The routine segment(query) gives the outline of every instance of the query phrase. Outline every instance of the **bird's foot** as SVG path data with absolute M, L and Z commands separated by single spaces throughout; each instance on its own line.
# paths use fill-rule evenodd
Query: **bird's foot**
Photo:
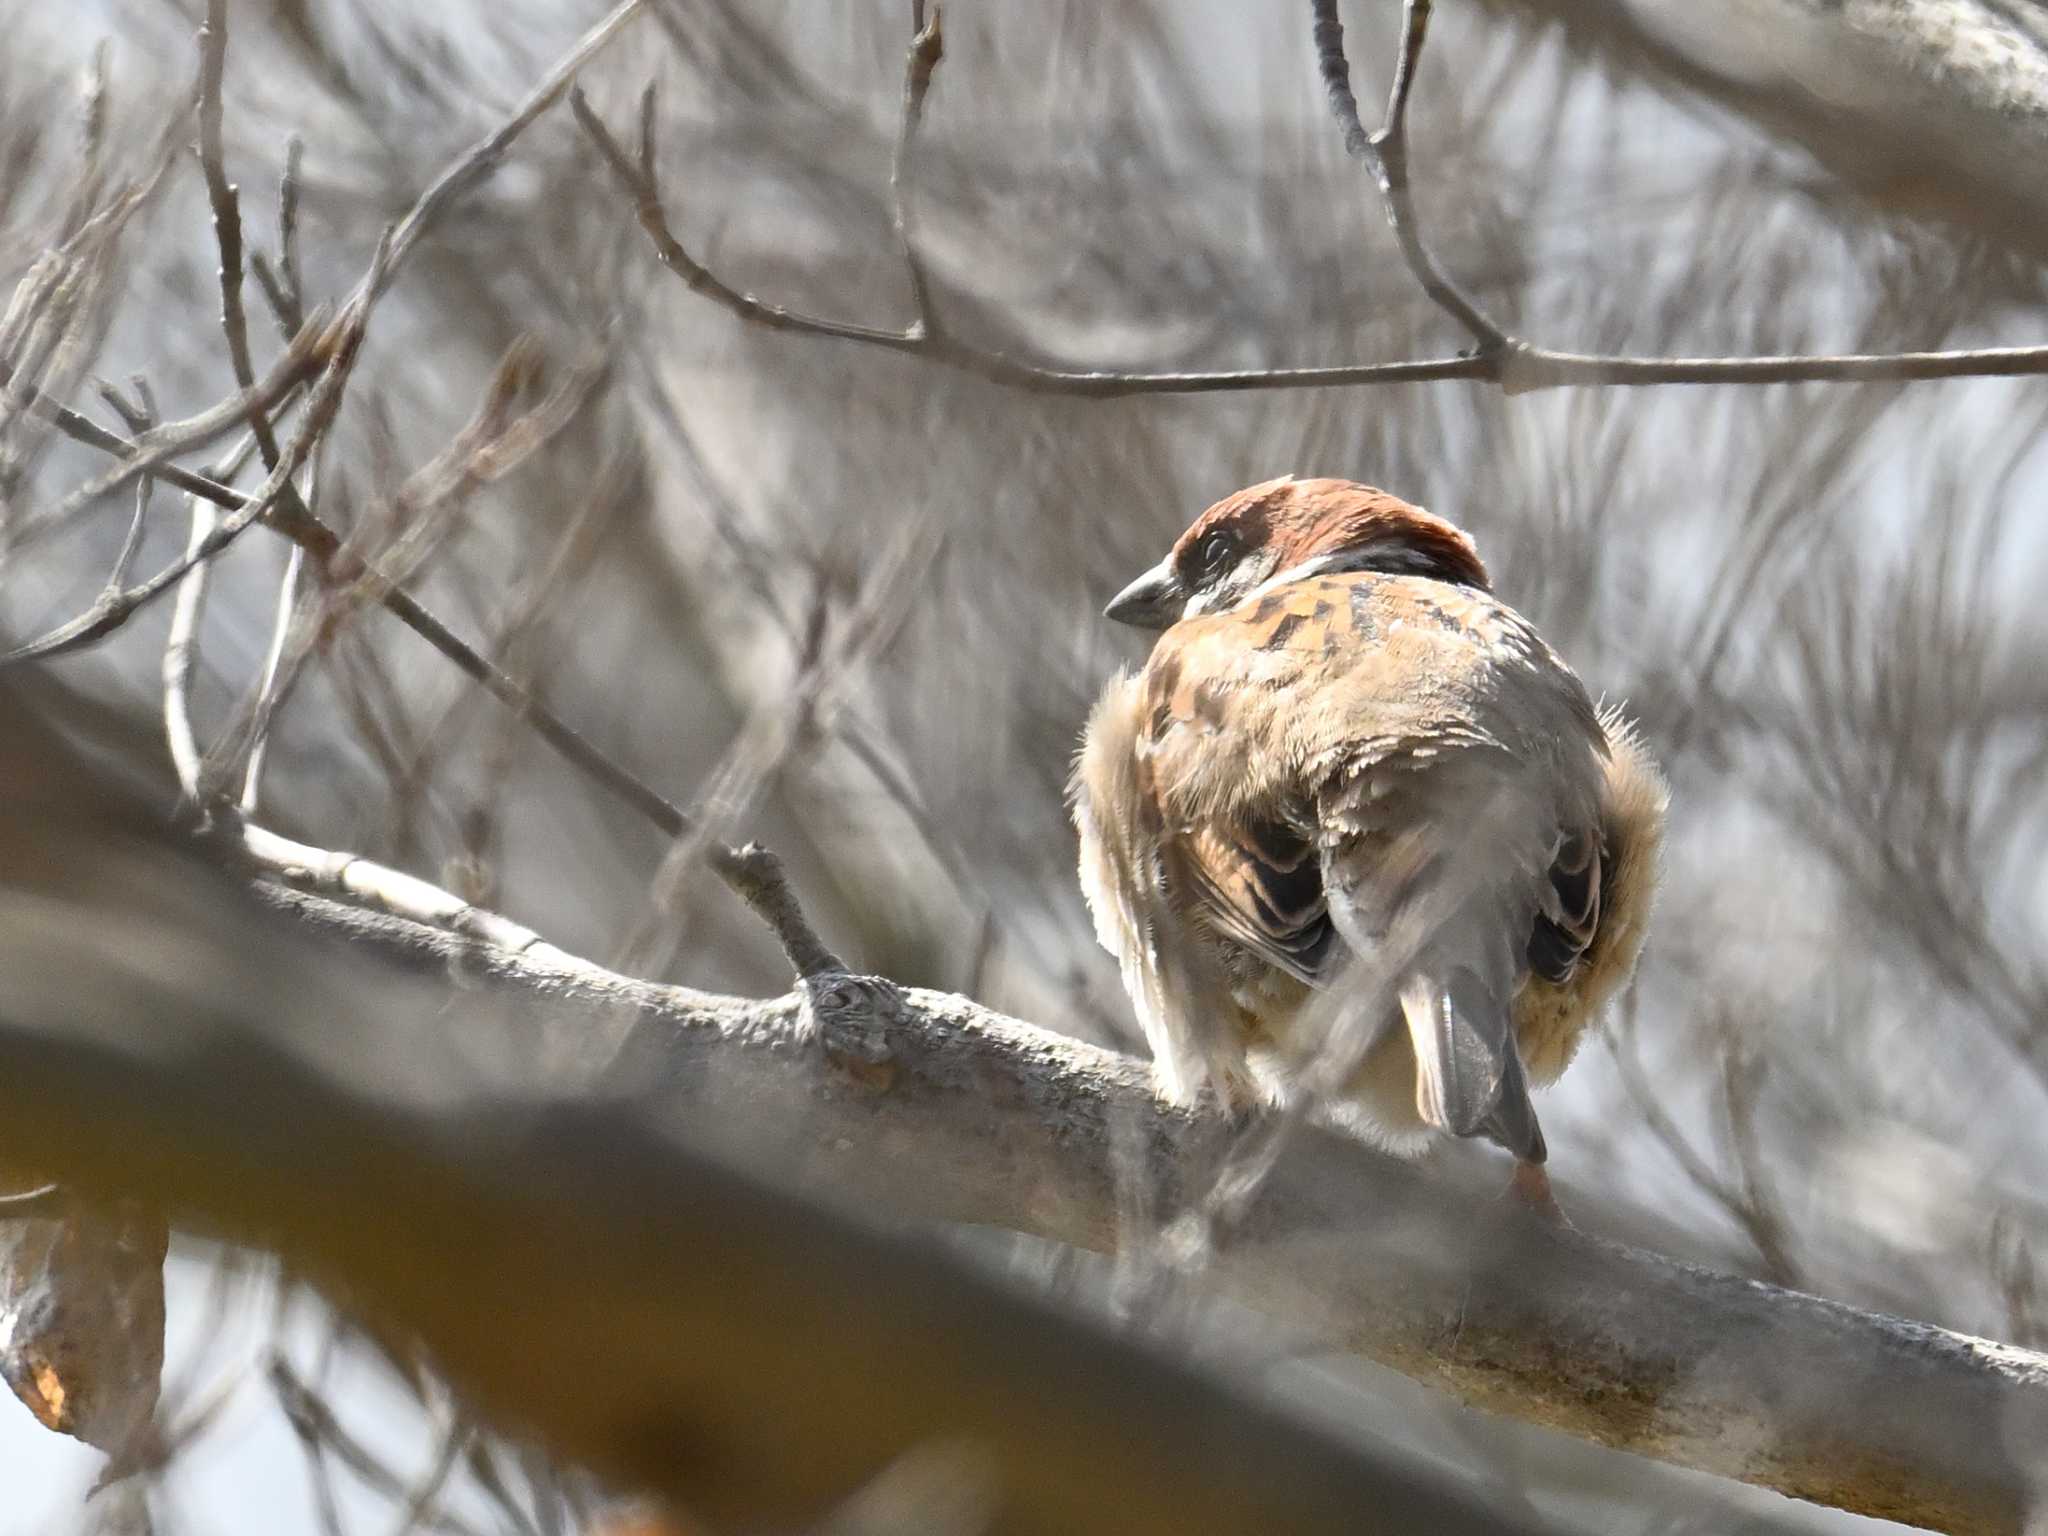
M 1531 1214 L 1553 1227 L 1570 1230 L 1573 1226 L 1556 1199 L 1547 1171 L 1542 1164 L 1519 1161 L 1502 1198 L 1513 1200 Z

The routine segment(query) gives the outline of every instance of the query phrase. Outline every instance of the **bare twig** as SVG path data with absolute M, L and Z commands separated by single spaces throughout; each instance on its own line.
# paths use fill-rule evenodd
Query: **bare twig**
M 1363 132 L 1350 82 L 1336 0 L 1314 0 L 1314 40 L 1326 90 L 1344 135 L 1347 151 L 1366 162 L 1380 190 L 1388 220 L 1411 272 L 1435 304 L 1460 322 L 1482 354 L 1495 354 L 1510 345 L 1510 338 L 1441 268 L 1421 237 L 1407 174 L 1406 106 L 1427 33 L 1432 0 L 1404 0 L 1403 39 L 1384 126 L 1372 136 Z
M 199 545 L 189 543 L 185 556 L 164 570 L 131 587 L 126 585 L 127 569 L 140 545 L 144 517 L 157 477 L 145 475 L 137 484 L 137 513 L 111 579 L 88 610 L 47 633 L 0 655 L 0 669 L 27 661 L 48 660 L 91 645 L 119 630 L 141 609 L 170 587 L 187 578 L 206 557 L 197 555 Z M 225 480 L 233 478 L 256 449 L 252 433 L 213 472 Z M 208 519 L 205 532 L 210 535 L 216 529 L 218 519 Z M 196 506 L 205 498 L 194 498 L 196 519 Z
M 859 598 L 837 629 L 828 626 L 828 610 L 821 591 L 796 648 L 794 677 L 771 706 L 753 711 L 708 782 L 688 835 L 676 840 L 655 879 L 652 904 L 657 914 L 671 909 L 684 878 L 708 848 L 713 865 L 758 913 L 758 880 L 743 869 L 744 857 L 720 846 L 726 831 L 772 783 L 800 744 L 816 749 L 833 727 L 841 684 L 861 662 L 885 650 L 910 609 L 910 600 L 941 546 L 928 520 L 912 520 L 874 561 L 866 574 Z M 655 969 L 644 961 L 648 930 L 645 926 L 625 948 L 639 970 Z M 784 923 L 762 911 L 788 951 Z
M 405 1498 L 391 1536 L 406 1536 L 423 1527 L 474 1434 L 474 1428 L 458 1415 L 442 1433 L 440 1446 L 431 1465 Z
M 421 603 L 400 589 L 383 593 L 382 606 L 526 722 L 569 762 L 610 791 L 668 836 L 678 836 L 689 824 L 681 809 L 607 756 L 538 699 L 526 687 L 466 643 Z M 227 510 L 249 509 L 255 498 L 213 477 L 167 462 L 149 470 L 154 477 Z M 77 441 L 120 457 L 136 452 L 135 444 L 67 408 L 45 399 L 38 402 L 60 429 Z M 324 522 L 311 518 L 277 530 L 304 546 L 317 561 L 329 560 L 341 547 L 340 538 Z
M 283 1355 L 274 1353 L 267 1370 L 267 1379 L 290 1425 L 311 1460 L 320 1463 L 330 1454 L 375 1492 L 404 1507 L 412 1491 L 385 1462 L 345 1428 L 320 1393 L 300 1379 Z M 477 1528 L 442 1510 L 423 1509 L 414 1515 L 414 1524 L 452 1536 L 482 1536 Z M 337 1508 L 335 1528 L 340 1529 Z
M 1667 1111 L 1645 1076 L 1635 1037 L 1635 999 L 1632 991 L 1619 1010 L 1620 1026 L 1602 1034 L 1626 1092 L 1648 1131 L 1668 1152 L 1691 1184 L 1723 1211 L 1748 1239 L 1775 1284 L 1797 1285 L 1803 1273 L 1792 1256 L 1782 1228 L 1750 1195 L 1721 1176 Z
M 1752 1215 L 1745 1225 L 1755 1241 L 1769 1277 L 1779 1284 L 1797 1288 L 1805 1283 L 1805 1273 L 1794 1256 L 1791 1230 L 1765 1170 L 1756 1125 L 1756 1099 L 1763 1068 L 1763 1058 L 1745 1046 L 1731 1026 L 1724 1024 L 1721 1048 L 1723 1104 L 1727 1114 L 1729 1134 L 1738 1169 L 1743 1206 Z
M 62 653 L 103 637 L 188 574 L 223 551 L 272 506 L 319 436 L 329 428 L 360 344 L 366 312 L 360 307 L 342 318 L 326 369 L 313 391 L 303 422 L 264 485 L 251 497 L 235 493 L 236 510 L 189 545 L 184 555 L 144 582 L 121 593 L 112 604 L 102 604 L 50 635 L 0 656 L 0 667 Z
M 131 377 L 130 386 L 134 393 L 133 400 L 123 394 L 118 385 L 106 379 L 94 378 L 92 382 L 96 393 L 120 417 L 130 435 L 139 435 L 155 427 L 160 419 L 146 378 L 139 373 Z
M 166 713 L 180 779 L 188 797 L 202 805 L 213 797 L 205 758 L 199 756 L 189 721 L 189 683 L 208 563 L 273 505 L 333 422 L 360 348 L 371 303 L 367 296 L 351 303 L 331 362 L 314 388 L 303 420 L 259 490 L 214 527 L 210 506 L 193 497 L 193 534 L 185 556 L 160 574 L 162 581 L 181 579 L 184 583 L 164 662 Z M 372 267 L 381 265 L 384 242 Z
M 267 647 L 253 706 L 257 723 L 252 730 L 239 805 L 245 815 L 255 814 L 260 797 L 260 787 L 281 668 L 297 600 L 298 585 L 306 555 L 303 545 L 293 544 L 289 549 L 276 600 L 271 636 Z
M 938 324 L 931 298 L 929 279 L 916 238 L 911 189 L 916 141 L 932 76 L 943 55 L 942 10 L 935 2 L 928 17 L 917 26 L 906 60 L 902 108 L 891 173 L 893 221 L 912 292 L 916 318 L 913 329 L 922 336 L 936 335 Z M 653 182 L 652 168 L 642 162 L 649 184 Z
M 298 251 L 297 215 L 303 142 L 294 134 L 287 142 L 278 195 L 278 256 L 275 269 L 260 250 L 251 252 L 251 263 L 282 334 L 288 339 L 303 324 L 304 298 Z
M 146 475 L 137 484 L 134 511 L 129 528 L 99 601 L 104 603 L 115 597 L 125 586 L 142 544 L 155 481 Z M 160 416 L 153 392 L 146 379 L 139 375 L 133 380 L 137 399 L 131 408 L 109 384 L 101 392 L 117 408 L 132 433 L 146 432 L 156 425 Z
M 198 803 L 204 759 L 192 723 L 190 703 L 191 681 L 197 658 L 197 639 L 211 573 L 210 563 L 197 557 L 218 527 L 218 513 L 212 505 L 196 497 L 190 499 L 190 534 L 162 661 L 161 675 L 167 745 L 175 773 L 187 802 Z
M 478 488 L 513 471 L 575 416 L 602 374 L 601 362 L 592 358 L 574 367 L 543 398 L 521 412 L 515 407 L 539 374 L 538 349 L 523 336 L 509 346 L 487 388 L 477 414 L 443 453 L 410 477 L 392 500 L 389 519 L 365 519 L 323 567 L 327 581 L 310 611 L 293 619 L 271 684 L 260 689 L 242 707 L 208 756 L 208 781 L 223 782 L 268 732 L 273 714 L 291 690 L 314 646 L 329 642 L 353 614 L 409 580 L 449 532 L 463 505 Z M 381 522 L 397 530 L 384 549 L 369 549 Z
M 737 849 L 715 848 L 712 861 L 724 879 L 774 933 L 801 981 L 809 981 L 824 975 L 845 972 L 847 967 L 820 939 L 803 912 L 778 857 L 756 842 Z
M 242 294 L 244 276 L 243 241 L 238 188 L 229 181 L 225 168 L 223 137 L 223 91 L 227 37 L 227 0 L 207 0 L 205 18 L 198 36 L 201 59 L 197 120 L 199 132 L 198 150 L 211 208 L 220 260 L 218 275 L 222 302 L 221 317 L 233 372 L 238 387 L 247 392 L 254 380 Z M 277 445 L 261 408 L 252 408 L 250 421 L 268 465 L 274 463 Z
M 460 638 L 413 597 L 393 585 L 380 592 L 380 603 L 508 708 L 576 768 L 613 793 L 671 839 L 685 836 L 695 823 L 679 807 L 606 754 L 531 693 L 527 687 Z M 196 537 L 185 555 L 148 583 L 147 601 L 218 553 L 260 515 L 266 491 L 250 495 L 178 465 L 164 464 L 150 473 L 213 505 L 231 510 L 230 518 Z M 75 439 L 119 456 L 134 453 L 134 444 L 66 408 L 47 401 L 43 405 L 60 428 Z M 341 552 L 341 539 L 310 513 L 279 528 L 324 565 Z M 709 858 L 716 873 L 752 904 L 760 888 L 758 871 L 735 850 L 715 846 Z M 189 792 L 201 788 L 196 770 L 185 781 Z M 189 732 L 184 740 L 196 763 L 201 760 Z M 37 656 L 54 654 L 47 641 L 38 641 Z M 27 654 L 0 655 L 0 667 Z M 171 656 L 166 650 L 167 710 Z
M 108 42 L 103 38 L 94 48 L 89 69 L 83 81 L 80 102 L 80 175 L 61 229 L 67 239 L 87 222 L 98 200 L 104 177 L 104 155 L 108 113 Z
M 571 90 L 571 104 L 579 122 L 635 204 L 637 216 L 662 261 L 692 289 L 743 319 L 769 328 L 823 336 L 925 357 L 991 380 L 1034 392 L 1100 397 L 1153 393 L 1207 393 L 1487 376 L 1484 359 L 1465 357 L 1350 367 L 1151 374 L 1043 368 L 960 342 L 947 333 L 928 334 L 915 324 L 897 331 L 813 316 L 772 304 L 730 286 L 691 255 L 668 227 L 656 185 L 614 139 L 579 90 Z
M 121 462 L 73 490 L 53 507 L 25 518 L 12 537 L 16 548 L 24 548 L 61 525 L 86 506 L 128 483 L 138 475 L 168 469 L 171 458 L 198 450 L 250 421 L 253 412 L 270 413 L 317 369 L 330 363 L 351 323 L 346 313 L 330 327 L 317 313 L 261 381 L 184 420 L 164 424 L 131 440 L 104 433 L 96 446 L 120 445 Z M 67 413 L 50 413 L 67 435 L 78 436 Z M 0 359 L 0 386 L 13 381 L 6 362 Z M 43 406 L 48 398 L 33 390 L 29 402 L 32 410 Z
M 897 330 L 791 310 L 735 286 L 697 260 L 669 227 L 653 169 L 646 124 L 650 97 L 641 97 L 642 153 L 629 157 L 578 89 L 570 92 L 577 121 L 630 199 L 657 257 L 692 290 L 750 324 L 912 355 L 1026 392 L 1096 398 L 1157 394 L 1250 392 L 1393 384 L 1459 379 L 1494 383 L 1513 393 L 1564 386 L 1899 381 L 2048 374 L 2048 345 L 1864 354 L 1766 355 L 1743 357 L 1640 357 L 1578 352 L 1538 346 L 1507 333 L 1444 273 L 1418 235 L 1406 160 L 1405 115 L 1428 24 L 1429 5 L 1419 1 L 1406 7 L 1403 48 L 1385 130 L 1377 137 L 1364 131 L 1351 90 L 1334 0 L 1315 0 L 1317 53 L 1348 149 L 1372 162 L 1407 262 L 1433 300 L 1458 319 L 1475 341 L 1474 349 L 1458 356 L 1303 368 L 1145 372 L 1041 366 L 931 330 L 923 307 L 911 324 Z M 914 43 L 906 73 L 905 136 L 899 140 L 894 183 L 898 230 L 912 271 L 914 299 L 921 288 L 913 245 L 907 240 L 905 166 L 914 127 L 920 44 Z

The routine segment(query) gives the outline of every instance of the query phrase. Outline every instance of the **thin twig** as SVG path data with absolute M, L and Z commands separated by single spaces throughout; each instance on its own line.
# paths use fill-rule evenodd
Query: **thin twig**
M 360 345 L 367 310 L 360 308 L 343 317 L 327 369 L 314 389 L 302 424 L 264 485 L 252 497 L 233 492 L 237 509 L 189 546 L 184 555 L 146 581 L 126 591 L 104 611 L 96 604 L 95 609 L 37 641 L 0 655 L 0 667 L 59 654 L 105 636 L 192 571 L 226 549 L 273 505 L 315 441 L 329 426 Z
M 672 839 L 686 835 L 694 823 L 685 812 L 595 745 L 512 676 L 467 643 L 409 594 L 393 586 L 379 595 L 384 607 L 508 708 L 565 759 Z M 149 473 L 213 505 L 231 510 L 244 528 L 260 510 L 259 493 L 253 496 L 179 465 L 165 463 Z M 42 407 L 57 425 L 76 440 L 117 455 L 135 452 L 133 444 L 69 409 L 44 400 Z M 763 888 L 757 862 L 715 844 L 710 853 L 711 867 L 751 904 Z M 323 564 L 341 550 L 340 538 L 323 521 L 311 516 L 278 529 Z M 225 523 L 208 534 L 168 574 L 173 581 L 222 548 L 231 537 Z M 785 928 L 777 927 L 778 938 L 785 938 Z
M 406 1498 L 392 1536 L 409 1536 L 422 1525 L 424 1517 L 435 1504 L 453 1473 L 465 1447 L 474 1438 L 474 1428 L 458 1416 L 449 1425 L 441 1437 L 441 1445 L 432 1465 Z
M 287 339 L 303 324 L 303 289 L 298 252 L 297 219 L 303 142 L 294 134 L 287 141 L 278 194 L 278 256 L 275 270 L 260 250 L 251 252 L 251 263 L 280 330 Z
M 1784 1243 L 1782 1231 L 1741 1191 L 1731 1185 L 1709 1163 L 1666 1110 L 1646 1077 L 1637 1049 L 1635 1030 L 1635 1000 L 1632 991 L 1620 1009 L 1620 1027 L 1602 1034 L 1627 1093 L 1648 1130 L 1667 1151 L 1691 1184 L 1729 1216 L 1750 1242 L 1776 1283 L 1796 1285 L 1800 1272 Z
M 167 748 L 186 802 L 198 803 L 204 759 L 192 723 L 190 703 L 192 673 L 196 664 L 198 630 L 202 620 L 212 565 L 198 556 L 218 528 L 218 510 L 201 498 L 191 497 L 190 504 L 190 533 L 161 665 L 161 675 Z
M 713 867 L 759 912 L 751 876 L 734 884 L 733 853 L 721 845 L 726 828 L 746 815 L 750 806 L 774 783 L 800 747 L 815 753 L 833 729 L 842 682 L 863 662 L 884 652 L 900 629 L 943 542 L 928 518 L 906 521 L 898 536 L 869 563 L 858 599 L 828 640 L 828 608 L 821 589 L 796 643 L 794 675 L 772 704 L 753 710 L 707 782 L 688 835 L 675 840 L 653 882 L 652 909 L 664 914 L 673 908 L 685 875 L 708 850 Z M 648 924 L 624 946 L 641 971 L 659 968 L 647 962 Z M 769 921 L 782 937 L 778 918 Z
M 109 45 L 104 37 L 94 48 L 89 68 L 84 80 L 80 103 L 80 173 L 69 211 L 61 226 L 67 238 L 86 223 L 98 198 L 104 175 L 103 155 L 106 143 Z
M 931 298 L 929 279 L 915 236 L 915 221 L 911 206 L 913 159 L 925 101 L 935 69 L 943 57 L 942 15 L 940 6 L 934 2 L 928 19 L 918 24 L 907 55 L 901 115 L 891 173 L 893 221 L 912 294 L 916 314 L 915 331 L 926 338 L 938 334 L 938 324 Z M 643 162 L 643 170 L 652 184 L 652 169 Z
M 254 382 L 242 292 L 244 276 L 243 241 L 238 188 L 227 179 L 223 140 L 223 91 L 227 37 L 226 0 L 209 0 L 198 39 L 201 58 L 198 112 L 198 151 L 208 194 L 220 259 L 218 277 L 222 303 L 221 318 L 237 386 L 246 392 Z M 269 465 L 278 449 L 268 422 L 260 409 L 251 409 L 250 422 Z
M 349 306 L 331 362 L 313 390 L 304 418 L 261 487 L 225 519 L 215 520 L 212 507 L 199 497 L 192 497 L 192 533 L 185 555 L 156 578 L 152 595 L 174 579 L 181 585 L 164 659 L 163 672 L 167 734 L 182 788 L 189 799 L 202 805 L 212 798 L 205 757 L 199 751 L 189 716 L 190 681 L 210 562 L 272 505 L 333 422 L 359 351 L 370 309 L 368 294 Z M 373 267 L 380 265 L 388 241 L 381 241 Z
M 12 537 L 16 548 L 24 548 L 62 524 L 87 505 L 125 485 L 137 475 L 169 468 L 170 458 L 201 449 L 251 420 L 252 411 L 271 412 L 313 372 L 330 362 L 346 326 L 346 318 L 329 326 L 317 312 L 263 380 L 186 419 L 162 425 L 131 440 L 107 432 L 95 446 L 122 444 L 120 462 L 72 491 L 53 507 L 24 519 Z M 21 390 L 33 409 L 49 400 L 30 384 Z M 67 412 L 54 415 L 59 427 L 77 438 Z M 6 362 L 0 359 L 0 387 L 14 382 Z
M 259 803 L 261 778 L 268 744 L 280 667 L 296 606 L 298 585 L 305 558 L 305 548 L 295 543 L 289 547 L 285 568 L 280 580 L 272 629 L 255 698 L 256 727 L 252 730 L 239 805 L 245 815 L 253 815 Z
M 808 981 L 829 973 L 845 972 L 846 966 L 821 940 L 803 912 L 778 857 L 760 844 L 751 842 L 737 850 L 715 846 L 711 862 L 725 880 L 774 933 L 800 979 Z
M 171 566 L 132 587 L 125 585 L 129 567 L 139 546 L 145 512 L 157 477 L 146 475 L 138 481 L 135 519 L 110 581 L 88 609 L 49 632 L 0 654 L 0 669 L 25 662 L 47 660 L 88 647 L 119 630 L 140 610 L 189 573 L 193 548 Z M 255 452 L 254 434 L 248 435 L 211 473 L 223 480 L 232 479 Z M 237 491 L 238 503 L 245 506 L 248 500 Z
M 120 418 L 131 436 L 143 434 L 158 424 L 158 412 L 149 397 L 149 387 L 144 377 L 139 373 L 131 377 L 131 386 L 136 392 L 133 401 L 123 394 L 117 384 L 96 376 L 92 381 L 96 393 Z
M 156 481 L 146 476 L 137 482 L 134 512 L 129 529 L 102 593 L 101 603 L 112 599 L 125 588 L 135 560 L 138 556 L 146 529 L 147 517 Z M 161 419 L 153 391 L 145 378 L 138 375 L 133 381 L 137 397 L 134 413 L 122 412 L 132 431 L 148 431 Z M 119 400 L 118 394 L 110 394 L 110 399 Z
M 320 1394 L 301 1380 L 281 1353 L 275 1353 L 269 1363 L 267 1377 L 282 1410 L 309 1457 L 319 1462 L 328 1452 L 372 1490 L 396 1502 L 406 1500 L 410 1491 L 403 1480 L 379 1457 L 348 1432 Z M 482 1536 L 475 1527 L 443 1510 L 421 1511 L 420 1521 L 429 1528 L 456 1536 Z
M 668 227 L 657 188 L 612 136 L 577 89 L 569 98 L 578 121 L 634 203 L 638 218 L 662 262 L 692 289 L 744 320 L 771 329 L 823 336 L 924 357 L 1026 391 L 1089 397 L 1110 397 L 1154 393 L 1207 393 L 1489 377 L 1485 358 L 1464 357 L 1344 367 L 1206 372 L 1144 373 L 1047 369 L 958 341 L 949 334 L 927 334 L 915 324 L 898 331 L 814 316 L 769 303 L 729 285 L 692 256 Z
M 411 578 L 447 533 L 460 508 L 479 487 L 510 472 L 574 418 L 603 372 L 596 360 L 580 363 L 537 404 L 515 415 L 517 402 L 539 371 L 538 350 L 527 337 L 516 338 L 495 372 L 477 414 L 444 452 L 410 478 L 392 500 L 391 524 L 400 530 L 382 551 L 362 547 L 374 521 L 367 518 L 324 566 L 325 583 L 317 611 L 291 624 L 275 687 L 263 690 L 246 702 L 208 755 L 208 780 L 224 780 L 268 731 L 273 714 L 291 690 L 315 645 L 330 639 L 353 613 Z
M 1402 45 L 1383 127 L 1370 137 L 1364 133 L 1350 86 L 1337 0 L 1314 0 L 1314 35 L 1319 67 L 1348 152 L 1366 163 L 1378 184 L 1388 220 L 1410 270 L 1433 303 L 1459 321 L 1483 354 L 1497 353 L 1511 345 L 1511 339 L 1440 267 L 1422 239 L 1408 179 L 1406 128 L 1408 99 L 1426 37 L 1432 0 L 1404 0 Z

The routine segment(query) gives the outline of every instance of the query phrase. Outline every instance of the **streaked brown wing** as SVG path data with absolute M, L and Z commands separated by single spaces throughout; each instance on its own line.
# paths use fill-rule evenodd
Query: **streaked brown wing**
M 1550 869 L 1542 906 L 1535 918 L 1527 948 L 1527 961 L 1534 974 L 1559 985 L 1569 982 L 1594 940 L 1600 923 L 1602 903 L 1603 850 L 1597 833 L 1584 829 L 1565 839 Z
M 1241 826 L 1217 820 L 1174 838 L 1171 851 L 1202 918 L 1212 927 L 1268 963 L 1311 985 L 1320 979 L 1333 951 L 1334 933 L 1325 902 L 1319 862 L 1309 840 L 1278 822 Z

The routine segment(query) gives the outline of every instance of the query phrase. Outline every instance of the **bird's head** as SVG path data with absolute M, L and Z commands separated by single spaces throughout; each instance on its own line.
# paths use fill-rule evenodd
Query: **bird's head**
M 1104 610 L 1107 618 L 1142 628 L 1164 630 L 1183 619 L 1226 610 L 1273 585 L 1331 571 L 1368 570 L 1427 577 L 1487 590 L 1490 581 L 1471 539 L 1452 523 L 1376 488 L 1338 479 L 1296 480 L 1291 475 L 1239 490 L 1211 506 L 1183 533 L 1165 559 L 1128 585 Z

